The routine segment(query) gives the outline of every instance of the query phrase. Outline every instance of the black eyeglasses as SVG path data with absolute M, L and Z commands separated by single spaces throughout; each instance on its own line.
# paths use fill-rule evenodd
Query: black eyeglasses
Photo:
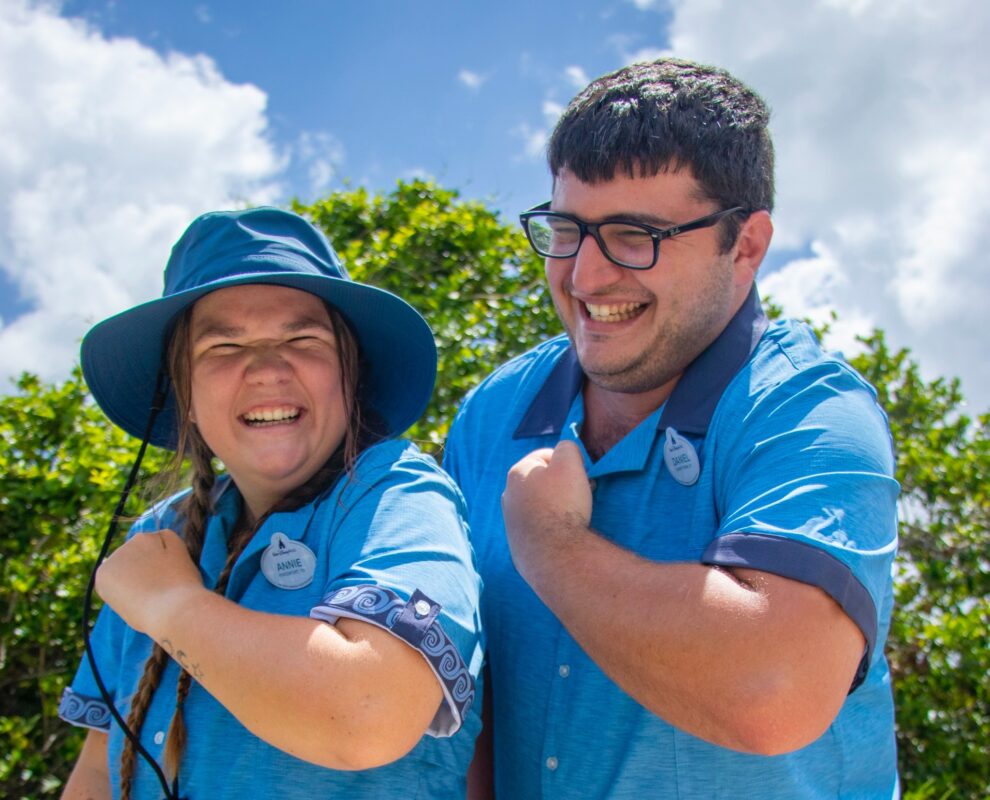
M 546 202 L 520 215 L 520 221 L 533 248 L 541 256 L 553 258 L 571 258 L 577 254 L 585 236 L 591 233 L 605 257 L 621 267 L 640 270 L 651 269 L 657 262 L 661 241 L 683 233 L 713 226 L 726 216 L 747 210 L 738 206 L 714 213 L 679 225 L 664 229 L 632 221 L 614 220 L 598 223 L 589 223 L 569 214 L 549 211 L 550 202 Z

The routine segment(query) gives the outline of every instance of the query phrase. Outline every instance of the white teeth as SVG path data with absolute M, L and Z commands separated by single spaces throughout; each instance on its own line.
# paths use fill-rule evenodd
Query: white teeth
M 644 304 L 638 303 L 606 304 L 599 304 L 585 303 L 585 306 L 592 320 L 603 322 L 617 322 L 626 320 L 632 318 L 642 308 Z
M 245 421 L 256 426 L 271 423 L 290 422 L 299 416 L 300 409 L 296 407 L 286 407 L 277 407 L 258 409 L 248 412 L 244 416 Z

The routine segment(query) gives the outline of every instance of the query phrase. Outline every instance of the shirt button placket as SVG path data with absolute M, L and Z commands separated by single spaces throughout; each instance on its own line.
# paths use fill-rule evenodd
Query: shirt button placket
M 566 697 L 571 690 L 568 679 L 571 674 L 571 659 L 573 643 L 566 631 L 560 630 L 555 651 L 554 671 L 549 678 L 551 686 L 551 700 L 549 707 L 551 714 L 546 726 L 546 734 L 543 745 L 542 778 L 543 798 L 557 797 L 560 791 L 566 791 L 566 777 L 560 773 L 561 759 L 566 757 L 566 753 L 559 752 L 556 733 L 561 721 L 559 710 L 567 706 Z

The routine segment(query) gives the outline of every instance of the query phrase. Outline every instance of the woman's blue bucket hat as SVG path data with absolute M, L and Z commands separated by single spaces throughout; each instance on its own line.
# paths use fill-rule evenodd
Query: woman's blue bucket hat
M 109 419 L 129 433 L 141 439 L 147 426 L 159 372 L 175 322 L 184 311 L 204 295 L 225 287 L 249 284 L 273 284 L 302 290 L 321 298 L 343 315 L 359 342 L 361 354 L 361 402 L 382 417 L 387 435 L 398 436 L 417 420 L 429 402 L 435 382 L 437 356 L 432 332 L 420 314 L 404 301 L 387 291 L 352 281 L 326 237 L 302 217 L 279 209 L 264 208 L 206 213 L 193 221 L 174 247 L 165 270 L 163 296 L 123 312 L 96 325 L 86 334 L 81 347 L 82 372 L 94 397 Z M 177 444 L 178 424 L 174 393 L 170 391 L 148 439 L 153 444 L 173 450 Z

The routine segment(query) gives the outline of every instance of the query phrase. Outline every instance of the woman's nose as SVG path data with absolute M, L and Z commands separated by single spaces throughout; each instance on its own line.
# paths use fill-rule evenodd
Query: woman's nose
M 277 382 L 286 378 L 291 371 L 291 366 L 276 346 L 266 346 L 253 347 L 246 371 L 247 377 L 254 382 Z

